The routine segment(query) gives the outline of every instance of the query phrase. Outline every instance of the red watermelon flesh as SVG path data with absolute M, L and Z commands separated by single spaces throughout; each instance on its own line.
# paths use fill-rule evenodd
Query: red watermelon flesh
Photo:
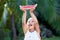
M 35 6 L 33 5 L 28 5 L 26 6 L 20 6 L 20 8 L 29 9 L 33 8 Z

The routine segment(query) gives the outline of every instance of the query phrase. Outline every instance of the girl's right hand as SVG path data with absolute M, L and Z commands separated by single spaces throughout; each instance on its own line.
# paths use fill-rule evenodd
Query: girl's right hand
M 21 8 L 21 5 L 20 8 L 23 12 L 26 12 L 26 9 Z

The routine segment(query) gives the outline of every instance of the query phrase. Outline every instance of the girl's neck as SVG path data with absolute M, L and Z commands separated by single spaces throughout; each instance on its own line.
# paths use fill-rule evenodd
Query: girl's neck
M 34 32 L 36 30 L 32 29 L 29 29 L 29 32 Z

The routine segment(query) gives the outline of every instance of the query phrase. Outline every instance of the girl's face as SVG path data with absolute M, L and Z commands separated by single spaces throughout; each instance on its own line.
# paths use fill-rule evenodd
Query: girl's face
M 32 18 L 29 18 L 27 22 L 27 24 L 29 28 L 30 29 L 34 28 L 34 22 Z

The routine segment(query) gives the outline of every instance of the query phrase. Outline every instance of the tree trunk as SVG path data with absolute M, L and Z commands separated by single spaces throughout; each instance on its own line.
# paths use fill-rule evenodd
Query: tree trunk
M 13 12 L 10 16 L 10 20 L 11 32 L 11 40 L 16 40 L 16 29 L 14 23 L 14 15 Z

